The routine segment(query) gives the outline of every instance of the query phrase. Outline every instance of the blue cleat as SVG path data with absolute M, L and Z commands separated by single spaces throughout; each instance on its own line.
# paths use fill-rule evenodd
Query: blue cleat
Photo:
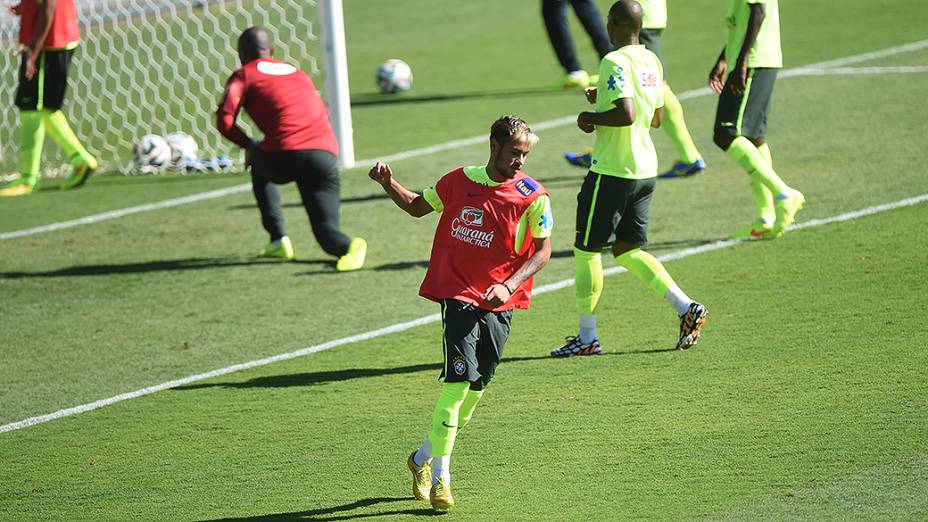
M 675 162 L 672 168 L 666 172 L 662 173 L 657 177 L 661 178 L 670 178 L 687 177 L 695 175 L 705 171 L 707 166 L 703 158 L 698 158 L 697 160 L 691 163 Z
M 576 153 L 569 152 L 564 154 L 565 159 L 572 165 L 583 168 L 589 168 L 591 165 L 591 150 L 587 149 L 582 152 Z

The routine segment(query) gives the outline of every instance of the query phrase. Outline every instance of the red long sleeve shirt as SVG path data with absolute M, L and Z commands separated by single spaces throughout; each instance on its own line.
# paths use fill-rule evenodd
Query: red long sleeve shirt
M 244 148 L 250 147 L 250 139 L 236 123 L 238 112 L 242 107 L 265 135 L 261 147 L 265 151 L 300 150 L 324 150 L 338 155 L 338 145 L 330 124 L 326 107 L 309 76 L 294 66 L 268 58 L 259 58 L 248 63 L 235 71 L 228 80 L 223 98 L 217 111 L 216 127 L 224 137 Z

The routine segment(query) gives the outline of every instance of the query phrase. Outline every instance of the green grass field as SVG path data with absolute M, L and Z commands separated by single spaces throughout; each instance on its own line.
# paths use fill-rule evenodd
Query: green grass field
M 928 518 L 928 387 L 924 298 L 928 257 L 920 232 L 928 225 L 927 202 L 791 231 L 783 240 L 732 245 L 666 263 L 685 292 L 707 304 L 712 315 L 699 346 L 687 352 L 672 351 L 678 323 L 667 304 L 626 273 L 608 277 L 599 316 L 604 356 L 553 361 L 546 353 L 577 330 L 572 286 L 537 295 L 530 312 L 516 314 L 504 364 L 454 451 L 454 490 L 460 507 L 443 518 L 457 520 L 923 520 Z M 220 368 L 285 353 L 435 314 L 437 306 L 416 296 L 427 263 L 435 216 L 416 221 L 395 208 L 366 177 L 367 164 L 342 173 L 342 228 L 371 244 L 365 270 L 340 275 L 312 238 L 294 186 L 284 188 L 285 210 L 298 261 L 281 265 L 252 257 L 266 241 L 250 191 L 0 242 L 0 426 Z M 182 386 L 0 434 L 0 520 L 408 520 L 433 515 L 427 504 L 412 500 L 404 459 L 427 432 L 437 391 L 441 349 L 438 322 Z M 357 157 L 372 158 L 485 133 L 491 120 L 508 111 L 539 124 L 585 109 L 579 93 L 546 89 L 560 75 L 535 2 L 468 1 L 439 9 L 426 0 L 345 1 Z M 847 67 L 911 67 L 903 72 L 847 70 L 839 74 L 784 76 L 777 83 L 768 137 L 778 172 L 808 197 L 800 225 L 928 193 L 924 172 L 928 79 L 928 47 L 853 63 Z M 752 219 L 751 196 L 743 173 L 710 143 L 715 96 L 695 95 L 683 102 L 688 124 L 710 167 L 706 176 L 660 182 L 652 210 L 651 251 L 663 255 L 714 242 Z M 780 5 L 787 69 L 922 41 L 928 7 L 905 2 L 846 2 L 837 14 L 831 2 L 818 0 Z M 57 192 L 54 179 L 30 197 L 0 200 L 0 234 L 246 183 L 245 174 L 221 176 L 95 177 L 81 191 Z M 525 168 L 551 192 L 556 222 L 553 259 L 535 282 L 540 287 L 571 278 L 575 199 L 584 171 L 567 166 L 560 155 L 591 144 L 572 124 L 545 129 Z M 723 7 L 715 1 L 670 1 L 670 26 L 662 40 L 670 81 L 678 94 L 700 88 L 723 42 Z M 456 165 L 485 162 L 488 147 L 482 143 L 393 162 L 397 177 L 413 189 L 427 186 Z M 378 63 L 391 56 L 408 60 L 417 75 L 413 91 L 391 99 L 375 95 L 371 77 Z M 579 26 L 574 32 L 585 67 L 595 68 L 595 56 Z M 668 140 L 659 130 L 654 135 L 664 167 L 674 159 Z

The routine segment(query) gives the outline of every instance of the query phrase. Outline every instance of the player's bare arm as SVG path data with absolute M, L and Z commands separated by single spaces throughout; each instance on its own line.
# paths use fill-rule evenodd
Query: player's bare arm
M 747 71 L 747 60 L 748 54 L 753 47 L 762 24 L 765 17 L 765 8 L 763 4 L 749 4 L 750 9 L 750 13 L 747 30 L 737 61 L 732 70 L 730 80 L 732 92 L 737 95 L 742 95 L 746 87 Z
M 30 80 L 36 75 L 36 65 L 39 55 L 44 47 L 44 43 L 50 31 L 57 3 L 57 0 L 46 0 L 44 3 L 44 9 L 39 9 L 37 14 L 35 38 L 31 44 L 27 46 L 21 51 L 25 58 L 25 79 Z
M 388 164 L 383 162 L 377 162 L 371 169 L 368 174 L 371 179 L 379 184 L 390 197 L 398 207 L 405 211 L 413 217 L 421 217 L 432 212 L 434 210 L 421 194 L 416 193 L 407 189 L 394 179 L 392 170 Z
M 588 134 L 593 131 L 595 125 L 615 127 L 622 127 L 631 125 L 636 120 L 636 113 L 634 105 L 631 98 L 621 98 L 615 101 L 615 108 L 609 110 L 604 112 L 596 112 L 586 111 L 579 114 L 577 122 L 579 128 Z
M 711 90 L 720 94 L 724 86 L 724 81 L 727 70 L 727 64 L 725 60 L 725 49 L 724 46 L 721 52 L 709 74 L 708 84 Z
M 513 292 L 527 280 L 543 268 L 549 260 L 551 255 L 551 238 L 534 238 L 535 253 L 511 276 L 505 281 L 490 286 L 484 296 L 484 303 L 495 308 L 509 301 Z
M 662 124 L 664 117 L 664 107 L 659 107 L 655 112 L 651 122 L 651 128 L 659 128 Z

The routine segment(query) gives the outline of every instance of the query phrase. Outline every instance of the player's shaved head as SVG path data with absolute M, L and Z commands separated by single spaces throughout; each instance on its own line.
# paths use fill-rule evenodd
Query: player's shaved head
M 643 14 L 641 6 L 636 0 L 619 0 L 612 5 L 609 11 L 608 18 L 615 24 L 637 29 L 641 30 Z
M 238 50 L 240 58 L 243 64 L 259 58 L 271 56 L 273 53 L 273 47 L 271 37 L 265 29 L 257 26 L 252 26 L 243 31 L 238 40 Z

